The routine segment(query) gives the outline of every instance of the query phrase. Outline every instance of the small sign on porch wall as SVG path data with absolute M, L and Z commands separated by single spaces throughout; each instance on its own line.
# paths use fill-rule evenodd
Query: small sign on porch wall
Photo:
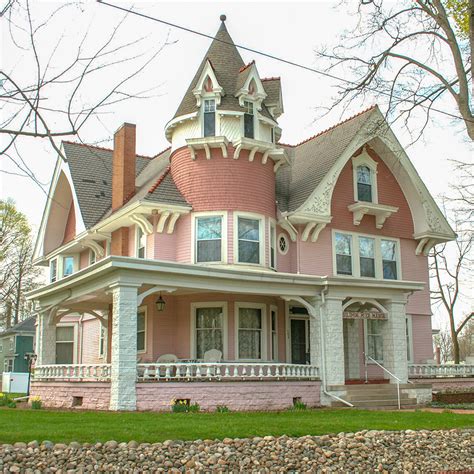
M 386 313 L 381 312 L 377 311 L 363 311 L 359 312 L 355 311 L 344 311 L 343 314 L 343 319 L 363 319 L 380 320 L 384 320 L 388 319 Z

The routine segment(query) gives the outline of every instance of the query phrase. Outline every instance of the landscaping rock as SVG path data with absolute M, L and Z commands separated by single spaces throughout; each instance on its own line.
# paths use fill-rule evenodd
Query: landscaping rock
M 113 440 L 93 445 L 85 443 L 55 444 L 49 441 L 0 445 L 0 472 L 42 473 L 57 472 L 69 474 L 91 472 L 164 472 L 170 473 L 225 472 L 354 472 L 417 472 L 466 471 L 474 469 L 474 430 L 466 430 L 432 431 L 423 430 L 419 431 L 407 430 L 399 432 L 375 430 L 319 436 L 306 436 L 298 438 L 265 436 L 251 439 L 238 439 L 182 441 L 170 440 L 160 443 L 117 442 Z

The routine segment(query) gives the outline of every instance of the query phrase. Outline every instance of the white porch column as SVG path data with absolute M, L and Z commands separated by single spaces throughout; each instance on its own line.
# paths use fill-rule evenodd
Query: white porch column
M 44 365 L 55 364 L 56 360 L 56 326 L 53 322 L 51 311 L 39 313 L 37 317 L 36 340 L 36 346 L 35 351 L 37 356 L 36 363 L 37 366 Z
M 343 326 L 342 309 L 342 298 L 328 296 L 325 300 L 323 319 L 323 332 L 324 346 L 323 348 L 325 360 L 325 365 L 326 385 L 341 385 L 345 383 L 344 356 Z
M 136 388 L 137 366 L 137 287 L 131 285 L 117 284 L 111 288 L 112 290 L 113 305 L 112 318 L 111 376 L 110 410 L 127 410 L 131 411 L 136 410 Z
M 408 379 L 407 341 L 406 334 L 406 301 L 393 301 L 386 306 L 389 313 L 388 318 L 384 325 L 383 336 L 383 365 L 392 373 L 400 379 L 403 383 L 407 383 Z

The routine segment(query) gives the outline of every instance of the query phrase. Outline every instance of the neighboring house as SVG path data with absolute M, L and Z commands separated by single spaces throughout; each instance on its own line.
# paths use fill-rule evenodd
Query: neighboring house
M 35 317 L 30 317 L 0 333 L 0 373 L 7 372 L 28 372 L 28 364 L 25 358 L 25 353 L 33 353 L 35 329 Z
M 311 405 L 328 404 L 334 395 L 345 396 L 345 382 L 362 382 L 366 378 L 408 381 L 408 363 L 420 363 L 433 359 L 427 253 L 437 243 L 452 240 L 455 235 L 377 107 L 370 108 L 295 146 L 279 143 L 282 131 L 277 120 L 283 112 L 281 78 L 260 78 L 255 62 L 245 65 L 223 22 L 173 117 L 164 128 L 170 147 L 152 157 L 136 155 L 135 125 L 125 124 L 115 133 L 113 150 L 65 141 L 61 147 L 67 160 L 58 159 L 35 251 L 36 264 L 50 267 L 50 283 L 29 293 L 39 307 L 36 368 L 33 392 L 41 396 L 47 406 L 78 406 L 118 410 L 167 409 L 172 398 L 196 401 L 206 409 L 225 404 L 233 409 L 284 408 L 299 398 Z M 67 329 L 56 329 L 67 317 L 76 321 Z

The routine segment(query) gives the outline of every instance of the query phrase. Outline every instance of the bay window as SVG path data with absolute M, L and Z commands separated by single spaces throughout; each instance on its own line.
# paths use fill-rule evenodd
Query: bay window
M 195 260 L 197 263 L 216 262 L 222 261 L 222 216 L 204 216 L 196 218 L 196 235 Z
M 215 136 L 216 110 L 215 99 L 205 99 L 204 102 L 204 137 Z
M 196 359 L 203 359 L 205 352 L 213 349 L 218 350 L 224 353 L 224 312 L 223 307 L 198 307 L 195 311 L 195 337 Z
M 352 275 L 352 237 L 348 234 L 336 233 L 335 236 L 336 264 L 337 274 L 348 275 Z
M 244 137 L 254 139 L 254 106 L 252 102 L 248 101 L 244 101 L 244 110 L 245 108 L 244 117 Z
M 397 279 L 397 261 L 396 254 L 397 250 L 396 241 L 383 239 L 381 242 L 382 264 L 383 268 L 383 279 L 390 279 L 394 280 Z
M 359 237 L 359 251 L 360 271 L 360 275 L 364 277 L 375 277 L 375 241 L 373 238 L 365 237 Z
M 238 262 L 240 263 L 261 264 L 261 244 L 260 239 L 261 235 L 261 220 L 257 219 L 238 216 L 237 221 L 237 236 L 238 240 L 237 245 L 237 250 Z
M 250 305 L 237 305 L 237 351 L 238 359 L 249 360 L 261 360 L 263 357 L 263 339 L 264 309 L 263 305 Z

